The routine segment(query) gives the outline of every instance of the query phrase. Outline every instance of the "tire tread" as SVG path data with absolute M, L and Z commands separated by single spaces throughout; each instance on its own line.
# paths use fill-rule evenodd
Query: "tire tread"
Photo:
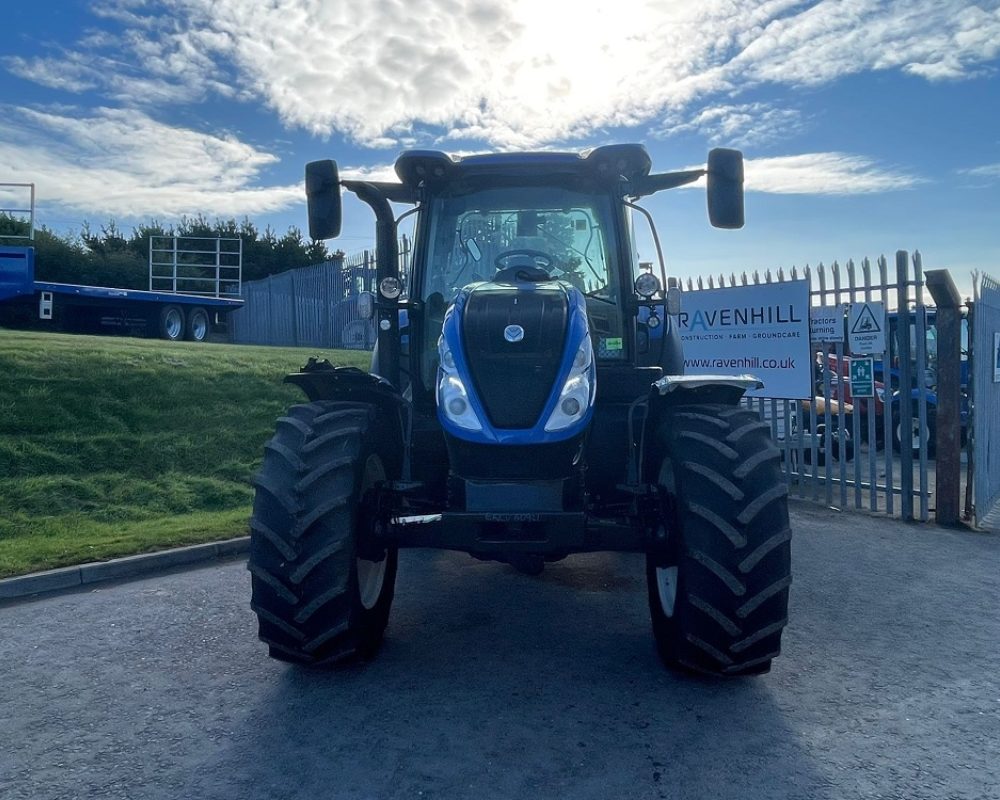
M 267 645 L 272 658 L 308 665 L 332 664 L 372 653 L 382 637 L 389 606 L 378 612 L 358 611 L 353 573 L 355 554 L 354 534 L 363 463 L 378 437 L 374 408 L 363 403 L 315 401 L 291 406 L 277 421 L 273 438 L 265 445 L 263 464 L 253 483 L 257 489 L 250 525 L 251 543 L 248 565 L 252 584 L 251 607 L 258 619 L 260 639 Z M 395 553 L 391 551 L 391 573 L 385 580 L 395 580 Z M 391 583 L 386 595 L 391 604 Z
M 658 473 L 673 475 L 672 485 L 660 487 L 668 497 L 666 526 L 675 536 L 673 548 L 648 556 L 647 571 L 650 605 L 659 653 L 667 665 L 710 675 L 748 675 L 766 672 L 780 651 L 781 634 L 787 624 L 791 536 L 787 507 L 788 487 L 780 472 L 780 451 L 770 439 L 771 428 L 755 412 L 739 406 L 703 405 L 676 408 L 663 422 L 656 437 L 666 465 Z M 673 616 L 668 618 L 660 607 L 655 568 L 667 564 L 678 564 L 678 581 Z

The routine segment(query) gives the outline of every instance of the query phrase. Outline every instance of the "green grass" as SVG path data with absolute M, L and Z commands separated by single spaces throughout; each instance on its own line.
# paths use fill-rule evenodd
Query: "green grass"
M 298 389 L 280 382 L 286 373 L 297 370 L 310 355 L 324 355 L 335 363 L 367 367 L 368 353 L 210 344 L 177 343 L 112 337 L 78 336 L 0 330 L 0 577 L 245 534 L 252 500 L 251 481 L 276 418 L 287 405 L 304 399 Z

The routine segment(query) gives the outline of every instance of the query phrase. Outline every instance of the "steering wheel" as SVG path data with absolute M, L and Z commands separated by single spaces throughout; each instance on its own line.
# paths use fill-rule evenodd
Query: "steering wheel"
M 494 263 L 498 270 L 493 280 L 509 281 L 532 282 L 544 281 L 550 279 L 549 269 L 554 265 L 554 258 L 546 252 L 532 249 L 512 249 L 500 253 L 496 256 Z M 528 263 L 514 264 L 506 267 L 505 262 L 515 258 L 527 259 Z

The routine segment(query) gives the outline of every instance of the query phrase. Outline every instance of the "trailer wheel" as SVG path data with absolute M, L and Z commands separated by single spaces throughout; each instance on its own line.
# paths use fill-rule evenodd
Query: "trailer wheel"
M 266 446 L 262 470 L 257 476 L 248 567 L 252 575 L 252 607 L 259 620 L 259 636 L 275 659 L 310 665 L 327 665 L 351 659 L 372 657 L 381 643 L 393 597 L 397 565 L 397 550 L 380 546 L 376 535 L 384 520 L 377 506 L 379 484 L 385 482 L 391 454 L 380 453 L 373 409 L 363 403 L 317 402 L 293 406 L 278 420 L 276 433 Z
M 206 341 L 211 329 L 210 318 L 208 312 L 203 307 L 195 307 L 188 312 L 187 317 L 185 338 L 191 341 L 200 342 Z
M 183 309 L 178 305 L 170 304 L 163 307 L 160 312 L 158 333 L 161 338 L 171 341 L 180 341 L 183 337 L 185 330 L 185 317 Z
M 779 471 L 780 451 L 771 441 L 768 426 L 756 413 L 737 406 L 706 405 L 677 408 L 660 429 L 658 437 L 664 453 L 658 481 L 661 495 L 661 532 L 666 534 L 666 546 L 647 556 L 647 590 L 657 649 L 666 666 L 715 675 L 747 675 L 767 672 L 780 649 L 781 633 L 787 621 L 788 588 L 790 584 L 790 532 L 787 505 L 787 487 Z

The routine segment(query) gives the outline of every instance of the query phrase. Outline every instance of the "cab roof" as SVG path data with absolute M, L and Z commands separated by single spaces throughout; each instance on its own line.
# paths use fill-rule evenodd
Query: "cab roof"
M 488 177 L 508 177 L 581 176 L 617 182 L 623 179 L 630 182 L 648 175 L 651 168 L 651 160 L 644 146 L 640 144 L 617 144 L 604 146 L 580 152 L 517 152 L 458 156 L 431 150 L 410 150 L 401 154 L 395 164 L 395 172 L 404 185 L 415 188 L 422 185 L 440 185 L 471 178 Z

